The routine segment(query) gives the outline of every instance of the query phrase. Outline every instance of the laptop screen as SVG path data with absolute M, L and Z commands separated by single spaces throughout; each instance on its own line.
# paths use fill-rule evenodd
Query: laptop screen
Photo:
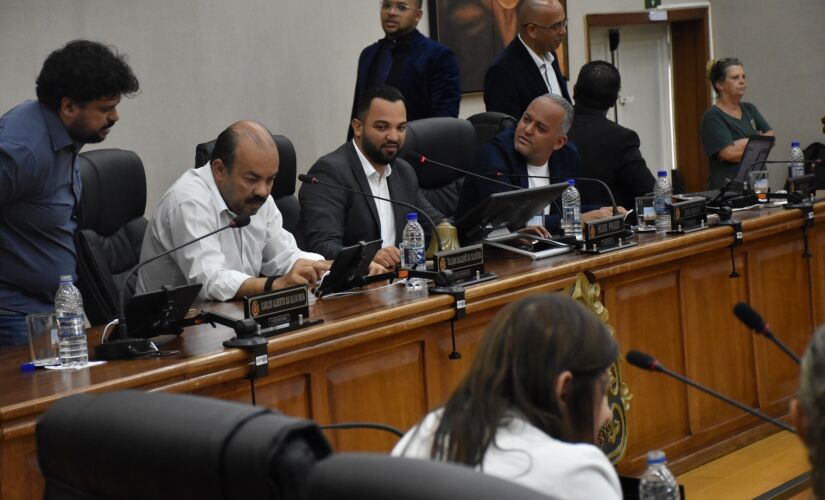
M 748 173 L 754 165 L 756 163 L 767 160 L 769 154 L 775 142 L 775 137 L 771 136 L 758 135 L 750 136 L 744 151 L 739 164 L 739 168 L 736 179 L 742 181 L 746 181 Z M 764 169 L 766 167 L 763 163 L 760 169 Z

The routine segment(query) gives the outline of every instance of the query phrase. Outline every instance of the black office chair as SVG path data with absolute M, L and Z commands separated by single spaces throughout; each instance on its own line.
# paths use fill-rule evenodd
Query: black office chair
M 820 160 L 825 163 L 825 144 L 814 142 L 806 147 L 803 152 L 806 161 L 813 161 Z M 825 189 L 825 164 L 820 164 L 807 167 L 812 170 L 815 176 L 815 183 L 816 189 Z
M 41 416 L 35 431 L 39 465 L 45 481 L 45 500 L 104 499 L 300 499 L 310 469 L 321 459 L 329 455 L 330 447 L 317 425 L 308 421 L 287 417 L 269 409 L 189 395 L 122 391 L 96 395 L 79 394 L 58 401 Z
M 448 117 L 438 117 L 412 121 L 407 124 L 406 140 L 401 152 L 402 157 L 412 165 L 417 174 L 419 185 L 428 201 L 446 217 L 454 217 L 457 205 L 464 174 L 429 162 L 420 163 L 420 154 L 430 159 L 463 170 L 469 170 L 476 151 L 477 143 L 473 126 L 466 120 Z
M 300 216 L 300 206 L 298 200 L 295 196 L 296 170 L 296 154 L 292 142 L 285 136 L 272 134 L 279 154 L 279 171 L 271 192 L 272 197 L 283 216 L 284 228 L 297 237 L 297 229 Z M 208 162 L 216 140 L 196 145 L 195 162 L 195 168 L 202 167 Z
M 366 453 L 339 453 L 317 464 L 311 471 L 307 485 L 306 500 L 364 500 L 379 499 L 408 500 L 485 500 L 489 499 L 526 500 L 548 500 L 550 497 L 516 483 L 481 473 L 468 467 L 450 463 Z
M 124 279 L 131 269 L 138 264 L 144 235 L 148 223 L 144 216 L 146 204 L 146 181 L 143 163 L 133 151 L 114 149 L 102 149 L 79 154 L 79 164 L 83 187 L 80 204 L 82 217 L 81 228 L 78 238 L 78 286 L 84 298 L 84 308 L 90 323 L 95 325 L 106 323 L 118 315 L 120 289 L 127 286 L 126 296 L 130 297 L 135 291 L 135 278 L 124 284 Z
M 479 145 L 490 140 L 496 136 L 499 132 L 505 128 L 511 128 L 516 126 L 518 120 L 504 113 L 498 112 L 482 112 L 466 118 L 474 127 Z

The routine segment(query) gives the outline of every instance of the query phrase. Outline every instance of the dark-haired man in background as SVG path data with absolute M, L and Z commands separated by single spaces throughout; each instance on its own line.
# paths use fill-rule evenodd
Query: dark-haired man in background
M 79 224 L 78 211 L 81 189 L 77 155 L 84 144 L 102 142 L 119 118 L 116 108 L 122 97 L 139 91 L 139 82 L 122 56 L 102 44 L 76 39 L 48 56 L 36 81 L 37 101 L 24 102 L 0 117 L 0 346 L 27 342 L 25 319 L 26 314 L 49 312 L 54 309 L 53 300 L 61 275 L 76 275 L 75 235 Z
M 403 96 L 397 89 L 387 86 L 379 86 L 368 89 L 362 96 L 352 123 L 354 139 L 321 158 L 308 170 L 308 175 L 322 181 L 352 190 L 413 204 L 426 211 L 437 225 L 444 218 L 419 191 L 416 174 L 409 164 L 397 156 L 404 144 L 407 122 Z M 301 186 L 299 198 L 302 209 L 300 227 L 303 232 L 308 249 L 319 253 L 330 259 L 335 259 L 342 248 L 363 241 L 382 239 L 384 247 L 376 255 L 369 270 L 373 274 L 392 268 L 400 263 L 400 251 L 397 246 L 401 238 L 409 208 L 319 184 Z M 432 229 L 426 219 L 418 218 L 428 235 Z
M 567 137 L 578 146 L 582 167 L 581 176 L 601 179 L 611 188 L 617 204 L 629 210 L 635 207 L 635 197 L 652 192 L 655 180 L 639 150 L 640 141 L 636 132 L 621 126 L 606 117 L 608 110 L 616 104 L 621 85 L 620 72 L 610 63 L 603 61 L 593 61 L 582 66 L 574 88 L 575 110 L 573 123 Z M 582 183 L 579 188 L 583 198 L 602 205 L 610 204 L 610 199 L 600 187 Z
M 449 48 L 426 37 L 416 29 L 422 15 L 422 0 L 382 0 L 380 7 L 380 17 L 382 28 L 386 36 L 363 50 L 358 61 L 357 78 L 351 119 L 356 117 L 356 107 L 365 90 L 376 85 L 390 85 L 400 90 L 405 99 L 408 121 L 440 116 L 457 117 L 461 98 L 459 69 L 455 55 Z M 352 138 L 352 128 L 349 129 L 348 140 Z
M 299 249 L 292 234 L 283 228 L 283 218 L 270 194 L 279 168 L 279 155 L 271 133 L 261 124 L 250 121 L 241 121 L 230 126 L 218 136 L 208 164 L 200 168 L 187 170 L 165 193 L 153 215 L 143 242 L 141 262 L 201 236 L 226 226 L 238 215 L 252 215 L 249 225 L 219 233 L 164 257 L 140 269 L 137 290 L 139 294 L 154 291 L 165 285 L 203 284 L 199 296 L 206 300 L 228 300 L 288 286 L 315 283 L 330 266 L 320 255 L 304 252 Z

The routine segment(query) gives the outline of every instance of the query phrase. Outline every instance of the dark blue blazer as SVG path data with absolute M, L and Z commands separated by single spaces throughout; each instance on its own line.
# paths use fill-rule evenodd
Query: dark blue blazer
M 455 55 L 449 48 L 430 39 L 416 30 L 411 39 L 409 52 L 404 60 L 403 81 L 398 87 L 405 99 L 408 121 L 437 116 L 458 117 L 461 97 L 461 89 L 458 64 Z M 381 40 L 364 49 L 359 57 L 357 78 L 351 118 L 355 116 L 355 110 L 360 96 L 365 90 L 368 72 L 373 60 L 378 53 Z
M 524 44 L 516 37 L 494 60 L 485 75 L 483 92 L 486 110 L 505 113 L 518 120 L 529 105 L 535 98 L 548 93 L 548 88 L 538 68 Z M 552 65 L 554 73 L 560 84 L 563 97 L 567 100 L 571 101 L 567 88 L 567 82 L 561 74 L 558 60 L 553 52 L 554 58 Z
M 515 150 L 514 143 L 515 128 L 508 128 L 503 130 L 490 141 L 484 144 L 479 150 L 472 168 L 476 174 L 524 188 L 529 186 L 529 177 L 519 177 L 528 175 L 526 159 Z M 507 186 L 466 175 L 463 185 L 456 214 L 463 215 L 486 199 L 492 194 L 509 190 Z M 553 152 L 548 165 L 552 183 L 564 182 L 564 179 L 579 177 L 580 161 L 577 147 L 570 140 L 561 148 Z M 558 212 L 554 206 L 550 214 L 545 217 L 545 226 L 552 231 L 559 226 Z

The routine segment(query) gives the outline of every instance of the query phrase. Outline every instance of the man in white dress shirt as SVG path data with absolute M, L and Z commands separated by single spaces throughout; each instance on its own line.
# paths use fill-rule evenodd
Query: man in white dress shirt
M 270 132 L 257 122 L 243 121 L 232 125 L 219 135 L 208 164 L 198 169 L 190 169 L 165 193 L 155 212 L 145 235 L 141 255 L 142 261 L 227 225 L 238 215 L 252 215 L 250 224 L 242 228 L 230 229 L 204 239 L 145 266 L 139 273 L 138 294 L 160 289 L 162 285 L 204 284 L 199 296 L 206 300 L 229 300 L 257 294 L 273 289 L 316 282 L 330 266 L 321 255 L 300 251 L 291 233 L 284 229 L 282 216 L 270 195 L 278 171 L 279 161 L 277 149 Z

